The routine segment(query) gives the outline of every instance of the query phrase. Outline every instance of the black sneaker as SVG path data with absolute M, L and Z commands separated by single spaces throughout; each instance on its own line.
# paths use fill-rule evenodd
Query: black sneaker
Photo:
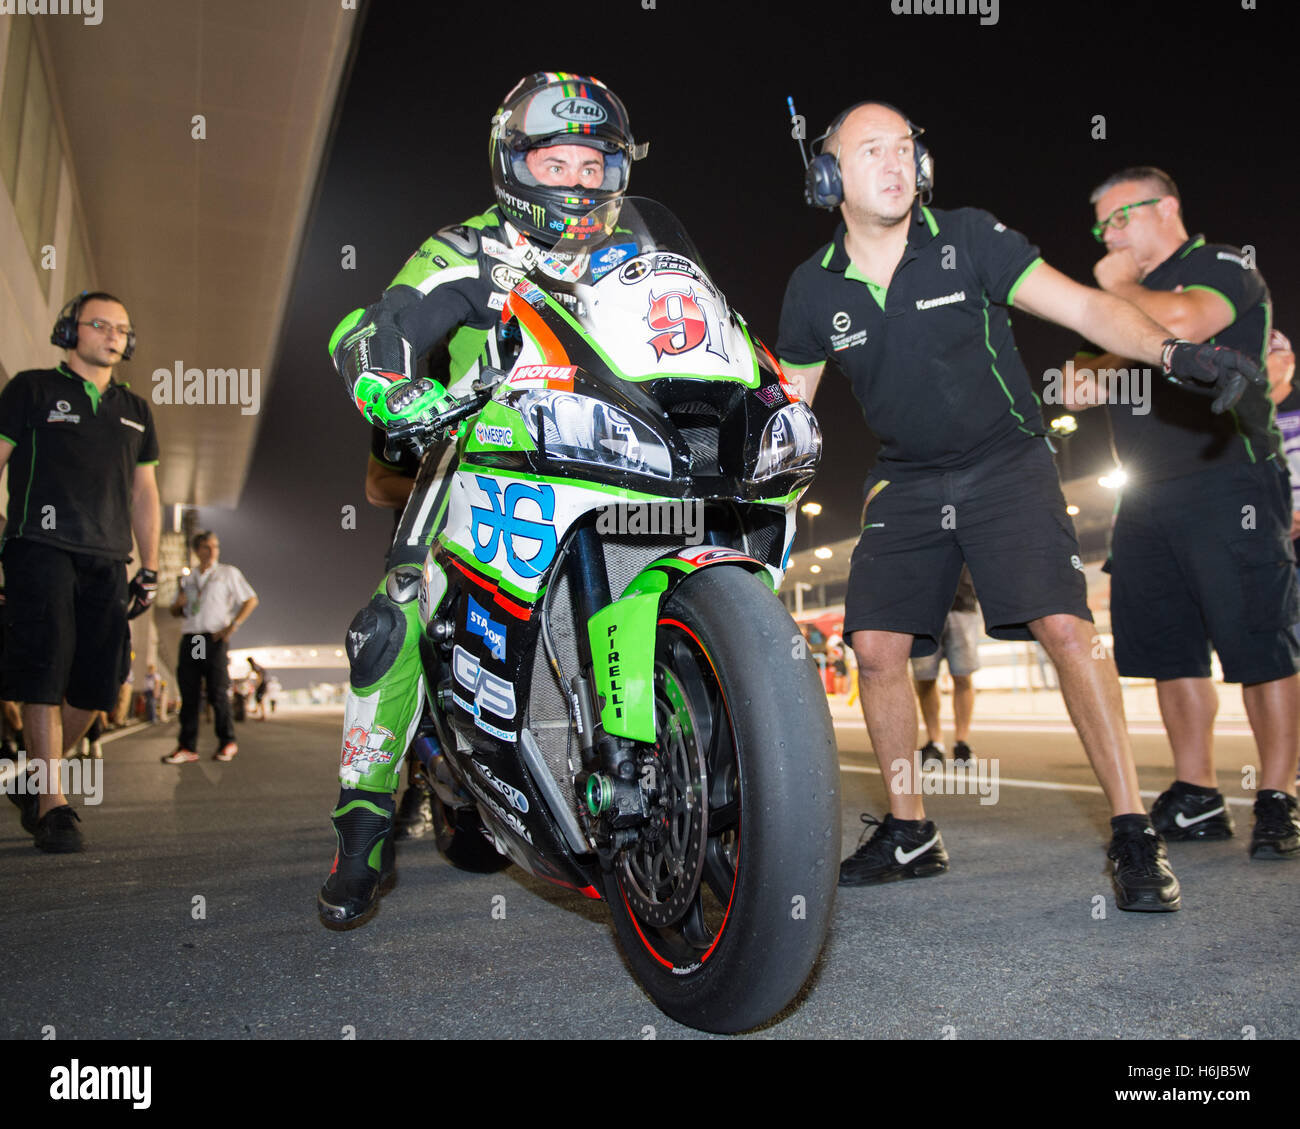
M 363 800 L 355 800 L 331 813 L 338 844 L 330 875 L 318 894 L 318 910 L 322 923 L 332 929 L 348 929 L 364 924 L 377 910 L 380 896 L 389 892 L 396 883 L 395 858 L 392 832 L 392 815 L 377 805 Z
M 1169 865 L 1164 841 L 1152 827 L 1138 831 L 1116 832 L 1106 853 L 1112 862 L 1112 875 L 1117 905 L 1121 910 L 1151 912 L 1171 912 L 1180 909 L 1180 886 Z
M 975 757 L 969 745 L 964 741 L 957 741 L 954 747 L 952 760 L 954 764 L 963 763 L 968 765 L 974 763 Z
M 947 870 L 949 859 L 936 826 L 932 821 L 926 821 L 917 832 L 904 828 L 888 813 L 882 822 L 864 813 L 861 818 L 863 823 L 876 829 L 868 842 L 865 829 L 857 851 L 841 863 L 839 886 L 853 886 L 883 883 L 900 879 L 921 878 L 939 874 Z
M 395 828 L 393 835 L 395 841 L 419 840 L 433 833 L 432 789 L 422 775 L 416 775 L 410 783 L 400 803 L 394 820 Z
M 923 766 L 931 762 L 935 762 L 938 766 L 942 767 L 945 759 L 944 754 L 944 750 L 942 744 L 931 741 L 927 741 L 926 745 L 919 750 Z
M 24 791 L 21 795 L 16 791 L 9 791 L 8 795 L 10 800 L 18 807 L 20 814 L 20 822 L 23 830 L 30 834 L 35 834 L 38 821 L 39 795 L 36 791 Z
M 1295 797 L 1280 791 L 1259 791 L 1254 806 L 1255 821 L 1249 853 L 1251 858 L 1272 859 L 1291 859 L 1300 857 L 1300 808 Z
M 64 804 L 51 810 L 37 822 L 34 831 L 34 840 L 36 848 L 49 853 L 68 853 L 85 851 L 84 837 L 76 825 L 80 820 L 74 809 L 70 805 Z
M 1234 825 L 1222 793 L 1217 790 L 1208 796 L 1193 795 L 1170 789 L 1162 793 L 1153 804 L 1150 814 L 1152 825 L 1167 841 L 1218 840 L 1233 837 Z

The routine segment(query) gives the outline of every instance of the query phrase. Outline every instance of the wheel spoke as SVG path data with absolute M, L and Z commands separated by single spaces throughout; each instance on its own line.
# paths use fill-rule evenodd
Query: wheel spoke
M 734 868 L 726 855 L 726 851 L 723 841 L 719 838 L 710 838 L 705 850 L 704 869 L 704 877 L 714 895 L 724 907 L 729 903 L 735 876 Z
M 739 821 L 740 807 L 738 799 L 731 799 L 725 803 L 710 807 L 708 825 L 710 837 L 735 828 Z
M 703 907 L 700 898 L 697 896 L 687 911 L 680 924 L 681 934 L 688 944 L 698 949 L 707 949 L 712 942 L 713 936 L 704 920 Z

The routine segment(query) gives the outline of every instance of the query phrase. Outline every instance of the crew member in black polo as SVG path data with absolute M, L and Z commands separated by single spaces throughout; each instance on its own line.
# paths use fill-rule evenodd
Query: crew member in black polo
M 1300 619 L 1291 540 L 1291 493 L 1285 455 L 1267 389 L 1248 388 L 1233 412 L 1214 416 L 1207 402 L 1155 382 L 1145 402 L 1134 402 L 1132 383 L 1109 376 L 1109 371 L 1135 371 L 1135 362 L 1086 346 L 1074 357 L 1075 379 L 1064 383 L 1071 408 L 1106 402 L 1116 457 L 1126 474 L 1113 532 L 1109 569 L 1116 662 L 1121 675 L 1153 679 L 1175 762 L 1176 779 L 1151 808 L 1154 825 L 1168 839 L 1222 839 L 1233 835 L 1233 824 L 1217 782 L 1211 749 L 1218 700 L 1211 678 L 1210 644 L 1219 655 L 1225 682 L 1243 683 L 1243 696 L 1261 762 L 1250 856 L 1257 858 L 1300 858 L 1300 823 L 1294 791 L 1300 737 L 1300 646 L 1291 627 Z M 1187 235 L 1178 188 L 1164 171 L 1147 166 L 1121 170 L 1094 190 L 1095 235 L 1108 251 L 1093 270 L 1100 287 L 1137 305 L 1183 337 L 1232 347 L 1265 361 L 1273 316 L 1268 289 L 1248 252 Z
M 155 472 L 159 448 L 147 402 L 113 379 L 114 365 L 130 356 L 135 341 L 124 306 L 110 294 L 85 294 L 64 307 L 50 341 L 66 349 L 66 360 L 55 369 L 22 371 L 0 393 L 0 465 L 9 467 L 9 503 L 2 551 L 6 583 L 4 675 L 5 692 L 22 703 L 27 752 L 44 774 L 45 790 L 23 805 L 23 823 L 42 850 L 61 852 L 85 849 L 78 818 L 61 790 L 60 757 L 79 742 L 97 711 L 114 709 L 126 671 L 120 665 L 129 617 L 146 610 L 155 595 L 160 515 Z M 123 565 L 130 560 L 133 531 L 143 565 L 128 585 Z
M 854 885 L 941 873 L 949 863 L 939 832 L 925 818 L 912 758 L 918 728 L 907 658 L 933 653 L 965 560 L 981 597 L 987 630 L 993 637 L 1042 641 L 1059 671 L 1065 700 L 1114 814 L 1110 848 L 1118 906 L 1125 909 L 1174 910 L 1181 904 L 1178 883 L 1140 801 L 1115 666 L 1096 652 L 1083 574 L 1037 402 L 1014 344 L 1006 307 L 1012 305 L 1067 326 L 1147 363 L 1199 376 L 1233 395 L 1245 379 L 1263 379 L 1246 357 L 1179 342 L 1134 306 L 1114 296 L 1079 286 L 1043 262 L 1035 246 L 984 211 L 926 209 L 916 197 L 932 183 L 932 163 L 915 144 L 916 130 L 897 109 L 875 102 L 854 106 L 833 123 L 808 174 L 812 202 L 841 206 L 843 221 L 831 242 L 796 269 L 786 290 L 777 351 L 811 397 L 827 359 L 834 359 L 849 378 L 869 424 L 883 442 L 879 462 L 867 480 L 863 533 L 853 556 L 844 626 L 858 660 L 863 709 L 875 753 L 889 786 L 891 812 L 841 869 L 841 884 Z

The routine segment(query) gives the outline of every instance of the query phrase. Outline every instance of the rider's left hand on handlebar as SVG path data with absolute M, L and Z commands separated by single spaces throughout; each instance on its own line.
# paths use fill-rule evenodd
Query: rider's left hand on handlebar
M 449 404 L 449 398 L 444 387 L 438 382 L 424 378 L 417 380 L 402 380 L 374 392 L 366 405 L 365 414 L 371 422 L 390 431 L 398 424 L 417 425 L 431 420 Z

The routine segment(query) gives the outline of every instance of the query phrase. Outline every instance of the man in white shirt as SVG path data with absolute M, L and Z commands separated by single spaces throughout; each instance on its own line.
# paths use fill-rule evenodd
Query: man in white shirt
M 170 608 L 172 616 L 184 617 L 177 669 L 177 681 L 181 696 L 180 735 L 177 750 L 162 759 L 164 763 L 180 765 L 197 761 L 200 684 L 206 678 L 208 701 L 212 706 L 219 747 L 214 759 L 228 762 L 238 753 L 228 697 L 229 683 L 227 646 L 229 639 L 260 602 L 239 568 L 219 562 L 219 541 L 212 531 L 196 533 L 191 543 L 200 565 L 180 580 L 177 598 Z

